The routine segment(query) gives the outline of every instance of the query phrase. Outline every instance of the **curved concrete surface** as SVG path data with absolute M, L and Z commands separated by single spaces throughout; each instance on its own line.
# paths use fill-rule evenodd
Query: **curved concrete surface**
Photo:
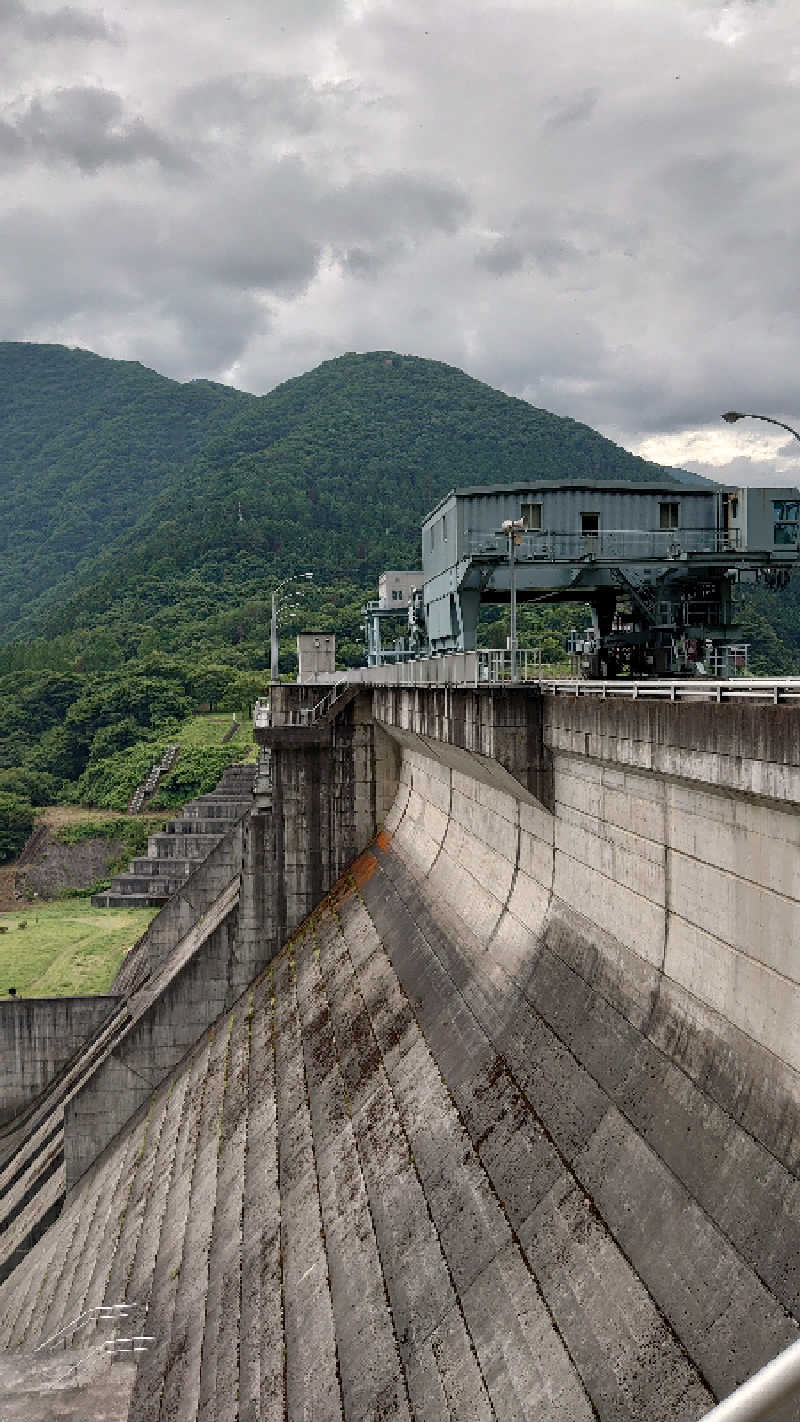
M 134 1422 L 400 1418 L 551 1419 L 555 1422 L 693 1422 L 797 1335 L 800 1196 L 796 1174 L 733 1118 L 664 1048 L 651 1001 L 623 991 L 613 938 L 552 895 L 552 817 L 411 751 L 386 830 L 228 1016 L 219 1019 L 68 1196 L 62 1215 L 0 1290 L 0 1348 L 29 1350 L 67 1319 L 101 1302 L 143 1301 L 155 1345 L 139 1364 L 129 1416 Z

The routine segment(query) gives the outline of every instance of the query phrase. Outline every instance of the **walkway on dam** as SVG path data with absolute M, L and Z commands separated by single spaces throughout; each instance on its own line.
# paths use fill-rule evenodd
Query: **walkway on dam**
M 73 1190 L 59 1219 L 0 1291 L 0 1348 L 29 1351 L 69 1319 L 100 1303 L 143 1302 L 154 1345 L 138 1364 L 130 1422 L 248 1422 L 293 1419 L 545 1419 L 549 1422 L 691 1422 L 796 1336 L 800 1212 L 796 1179 L 558 957 L 556 931 L 536 938 L 493 897 L 498 867 L 490 855 L 463 860 L 425 839 L 425 808 L 405 784 L 385 833 L 242 998 L 205 1035 Z

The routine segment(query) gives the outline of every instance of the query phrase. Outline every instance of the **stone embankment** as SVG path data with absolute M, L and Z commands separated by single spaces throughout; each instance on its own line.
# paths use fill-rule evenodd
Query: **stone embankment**
M 0 1348 L 30 1350 L 68 1318 L 100 1303 L 139 1302 L 156 1343 L 139 1363 L 129 1417 L 177 1422 L 287 1419 L 547 1419 L 553 1422 L 692 1422 L 798 1335 L 800 1196 L 796 1167 L 797 1114 L 784 1099 L 782 1134 L 771 1117 L 763 1129 L 717 1075 L 666 1033 L 671 1017 L 649 990 L 649 977 L 624 979 L 635 949 L 617 943 L 587 877 L 572 876 L 584 913 L 555 893 L 555 815 L 414 749 L 406 749 L 398 795 L 384 831 L 249 988 L 209 1026 L 79 1179 L 57 1220 L 0 1290 Z M 638 853 L 645 880 L 652 842 L 620 836 L 595 873 L 609 877 Z M 575 811 L 575 865 L 589 844 L 585 810 Z M 618 920 L 628 936 L 633 899 Z

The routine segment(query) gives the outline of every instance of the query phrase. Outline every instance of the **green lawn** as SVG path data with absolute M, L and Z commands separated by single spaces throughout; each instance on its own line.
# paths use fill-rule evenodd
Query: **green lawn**
M 182 746 L 189 748 L 214 748 L 222 745 L 224 737 L 231 727 L 233 719 L 232 712 L 196 715 L 181 726 L 176 736 Z M 240 760 L 244 762 L 255 757 L 256 747 L 253 738 L 253 729 L 252 718 L 245 711 L 237 713 L 237 719 L 242 729 L 227 743 L 238 751 Z
M 18 995 L 36 997 L 103 994 L 107 992 L 127 951 L 145 931 L 156 910 L 94 909 L 84 900 L 71 899 L 32 906 L 26 911 L 0 915 L 0 940 L 0 997 L 7 995 L 9 986 L 16 987 Z

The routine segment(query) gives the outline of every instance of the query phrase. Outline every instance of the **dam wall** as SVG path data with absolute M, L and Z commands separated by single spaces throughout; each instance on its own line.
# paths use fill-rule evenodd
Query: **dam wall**
M 541 699 L 542 754 L 551 788 L 551 809 L 512 792 L 500 835 L 474 806 L 463 825 L 458 814 L 445 834 L 446 856 L 470 886 L 480 865 L 484 893 L 508 881 L 508 911 L 520 917 L 530 932 L 558 934 L 562 958 L 663 1047 L 665 1052 L 783 1159 L 797 1165 L 796 1109 L 800 1100 L 800 879 L 797 873 L 800 848 L 800 741 L 791 707 L 625 703 L 551 696 Z M 500 782 L 471 751 L 472 765 L 454 755 L 453 740 L 476 744 L 475 730 L 487 713 L 466 714 L 441 690 L 435 708 L 428 693 L 405 689 L 375 689 L 375 714 L 402 745 L 449 771 L 453 809 L 464 807 L 463 773 L 502 794 Z M 412 805 L 422 846 L 431 825 L 439 832 L 452 801 L 420 798 L 417 786 Z M 468 690 L 457 695 L 478 700 L 492 693 Z M 491 875 L 484 868 L 490 850 L 497 860 Z M 522 707 L 531 695 L 521 689 L 516 694 Z
M 663 970 L 665 903 L 653 862 L 667 863 L 665 778 L 587 757 L 585 747 L 551 748 L 552 809 L 492 757 L 387 718 L 381 722 L 399 757 L 397 790 L 381 830 L 241 996 L 212 1022 L 76 1182 L 57 1221 L 0 1289 L 0 1346 L 31 1349 L 64 1321 L 101 1302 L 137 1302 L 154 1343 L 138 1364 L 130 1415 L 194 1422 L 197 1417 L 392 1419 L 502 1418 L 567 1422 L 693 1422 L 796 1337 L 800 1305 L 800 1188 L 791 1153 L 798 1113 L 786 1082 L 781 1133 L 749 1126 L 744 1096 L 759 1055 L 740 1060 L 741 1092 L 724 1105 L 719 1038 L 709 1038 L 706 1072 L 687 1051 L 688 1018 L 676 1037 L 662 1033 L 667 988 Z M 601 923 L 607 882 L 628 893 Z M 715 791 L 699 779 L 688 787 L 700 804 Z M 661 922 L 662 958 L 650 961 Z M 632 932 L 640 899 L 641 942 Z

